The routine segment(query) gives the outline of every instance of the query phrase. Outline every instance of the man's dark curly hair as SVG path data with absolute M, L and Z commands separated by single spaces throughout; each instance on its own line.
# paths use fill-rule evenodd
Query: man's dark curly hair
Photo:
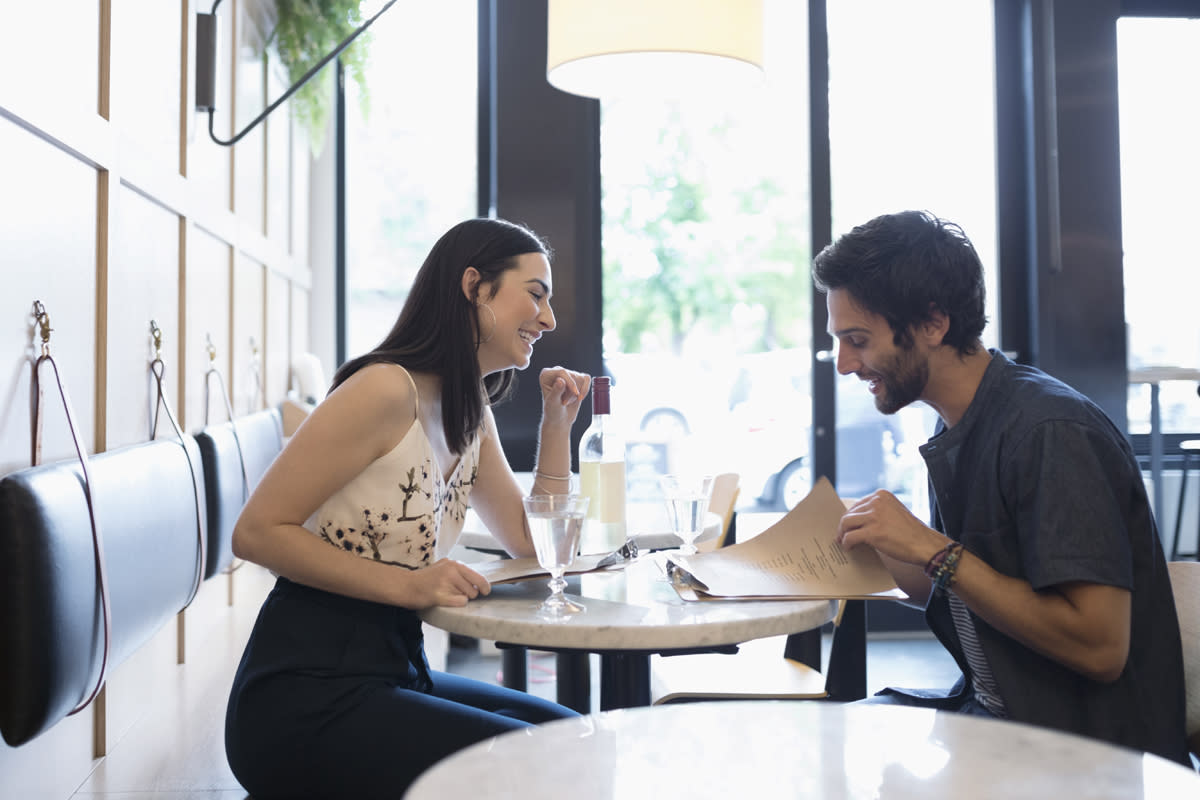
M 881 216 L 858 226 L 822 250 L 813 261 L 813 279 L 818 289 L 825 292 L 835 289 L 846 290 L 858 307 L 887 319 L 897 346 L 912 347 L 912 327 L 930 319 L 933 311 L 942 311 L 951 323 L 943 341 L 964 355 L 974 353 L 986 322 L 983 266 L 972 244 L 960 227 L 928 212 L 911 210 Z

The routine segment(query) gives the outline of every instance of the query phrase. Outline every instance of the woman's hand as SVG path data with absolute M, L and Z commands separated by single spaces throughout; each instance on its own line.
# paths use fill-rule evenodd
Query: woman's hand
M 538 377 L 543 397 L 543 419 L 548 422 L 565 423 L 568 427 L 573 424 L 578 415 L 584 398 L 590 390 L 591 376 L 558 366 L 543 369 Z
M 460 562 L 444 557 L 428 567 L 409 573 L 408 588 L 410 596 L 405 598 L 403 605 L 417 610 L 436 606 L 463 607 L 471 599 L 490 593 L 490 583 L 482 575 Z

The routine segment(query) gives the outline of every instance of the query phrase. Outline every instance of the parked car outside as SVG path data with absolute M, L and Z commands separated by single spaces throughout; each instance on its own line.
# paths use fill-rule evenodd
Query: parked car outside
M 654 497 L 656 474 L 686 466 L 715 472 L 736 471 L 742 476 L 738 508 L 758 510 L 788 510 L 811 489 L 811 383 L 807 350 L 783 349 L 706 362 L 685 361 L 669 357 L 634 354 L 609 355 L 605 362 L 614 380 L 613 417 L 625 434 L 630 497 Z M 839 448 L 837 485 L 842 496 L 854 497 L 895 484 L 896 467 L 905 452 L 902 420 L 876 411 L 871 394 L 852 377 L 838 379 L 838 426 Z

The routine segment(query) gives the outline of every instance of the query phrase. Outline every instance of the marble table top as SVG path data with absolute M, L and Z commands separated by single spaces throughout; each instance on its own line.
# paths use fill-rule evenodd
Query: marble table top
M 1128 383 L 1145 383 L 1154 384 L 1171 381 L 1200 381 L 1200 370 L 1194 368 L 1175 366 L 1151 366 L 1135 368 L 1128 371 Z
M 405 800 L 440 800 L 451 797 L 519 797 L 523 799 L 622 800 L 662 797 L 830 798 L 840 800 L 962 800 L 1044 800 L 1048 798 L 1088 798 L 1092 800 L 1172 800 L 1200 796 L 1200 774 L 1164 759 L 1085 738 L 1021 724 L 908 707 L 810 702 L 757 701 L 670 705 L 605 712 L 513 732 L 476 744 L 434 765 L 411 786 Z
M 556 623 L 537 618 L 536 607 L 549 593 L 545 577 L 493 586 L 491 594 L 471 601 L 461 608 L 437 607 L 419 612 L 424 621 L 452 633 L 532 647 L 580 649 L 595 652 L 610 650 L 661 650 L 733 644 L 817 628 L 834 617 L 836 602 L 827 600 L 734 600 L 687 602 L 682 600 L 662 575 L 659 563 L 662 553 L 642 557 L 621 569 L 568 577 L 567 596 L 587 607 L 585 612 Z

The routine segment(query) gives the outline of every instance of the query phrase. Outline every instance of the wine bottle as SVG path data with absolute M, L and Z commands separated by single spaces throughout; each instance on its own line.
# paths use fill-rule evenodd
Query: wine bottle
M 626 539 L 626 489 L 625 444 L 610 413 L 610 377 L 598 376 L 592 380 L 592 422 L 584 433 L 579 446 L 579 463 L 582 494 L 590 498 L 581 545 L 581 553 L 609 553 L 621 547 Z

